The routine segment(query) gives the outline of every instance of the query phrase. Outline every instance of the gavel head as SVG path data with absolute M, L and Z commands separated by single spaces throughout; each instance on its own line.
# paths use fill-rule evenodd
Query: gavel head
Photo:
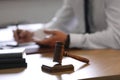
M 53 62 L 58 62 L 60 65 L 62 63 L 62 59 L 64 51 L 64 46 L 63 42 L 57 41 L 55 45 L 54 55 L 53 60 Z

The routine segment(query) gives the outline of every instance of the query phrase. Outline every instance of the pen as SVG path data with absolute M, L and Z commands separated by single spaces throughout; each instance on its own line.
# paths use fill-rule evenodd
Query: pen
M 18 38 L 19 41 L 20 37 L 19 35 L 21 31 L 19 28 L 19 24 L 21 23 L 16 23 L 18 24 L 14 24 L 16 29 L 16 34 Z M 18 42 L 15 44 L 8 44 L 5 46 L 12 47 L 19 47 L 20 43 Z
M 19 41 L 20 38 L 19 33 L 20 35 L 19 24 L 16 24 L 16 31 L 18 39 Z M 18 41 L 16 46 L 19 46 L 19 42 Z
M 16 30 L 16 34 L 18 37 L 18 41 L 20 38 L 19 34 L 20 34 L 19 24 L 15 24 Z M 8 44 L 5 46 L 12 47 L 18 47 L 19 46 L 19 42 L 16 43 L 18 44 Z

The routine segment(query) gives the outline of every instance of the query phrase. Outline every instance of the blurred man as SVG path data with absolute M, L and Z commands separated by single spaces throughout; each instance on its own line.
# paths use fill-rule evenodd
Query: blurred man
M 16 35 L 16 31 L 14 31 L 14 34 L 15 40 L 19 42 L 34 41 L 39 44 L 42 45 L 48 45 L 52 47 L 54 46 L 56 41 L 61 41 L 65 43 L 67 39 L 68 40 L 70 41 L 68 45 L 70 46 L 68 47 L 74 47 L 88 49 L 103 49 L 107 48 L 116 49 L 120 49 L 120 0 L 64 0 L 64 3 L 61 9 L 60 9 L 52 20 L 52 21 L 47 24 L 46 25 L 47 28 L 46 29 L 44 32 L 47 34 L 51 35 L 51 36 L 42 40 L 37 40 L 32 37 L 34 37 L 38 34 L 40 35 L 38 30 L 34 32 L 26 31 L 22 30 L 20 34 L 18 35 Z M 22 37 L 18 40 L 18 36 Z M 53 29 L 53 30 L 47 30 L 48 29 Z M 59 30 L 54 30 L 55 29 L 57 29 Z M 30 40 L 27 40 L 28 39 Z

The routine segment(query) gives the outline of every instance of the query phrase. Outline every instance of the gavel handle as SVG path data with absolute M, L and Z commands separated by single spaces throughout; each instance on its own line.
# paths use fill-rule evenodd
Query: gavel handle
M 69 54 L 66 52 L 65 51 L 64 56 L 70 57 L 83 62 L 88 64 L 89 62 L 90 61 L 86 58 L 80 56 L 72 55 L 74 54 Z

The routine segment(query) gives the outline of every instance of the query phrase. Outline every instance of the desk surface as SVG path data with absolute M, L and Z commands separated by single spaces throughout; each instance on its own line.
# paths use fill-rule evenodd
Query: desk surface
M 17 69 L 18 68 L 14 69 L 0 70 L 0 80 L 49 80 L 71 80 L 82 79 L 98 77 L 105 76 L 115 75 L 119 75 L 120 73 L 120 62 L 119 64 L 120 58 L 120 51 L 118 50 L 71 50 L 70 53 L 73 54 L 85 57 L 89 59 L 91 64 L 87 65 L 86 64 L 71 58 L 65 57 L 64 57 L 62 61 L 64 66 L 64 64 L 73 64 L 74 68 L 74 72 L 70 72 L 56 73 L 52 74 L 46 73 L 41 71 L 41 68 L 42 64 L 48 65 L 53 64 L 53 52 L 44 53 L 40 53 L 36 54 L 27 55 L 26 58 L 28 65 L 28 67 L 24 69 L 21 68 Z
M 82 79 L 98 77 L 104 76 L 119 75 L 120 73 L 120 62 L 119 64 L 120 58 L 120 50 L 71 50 L 70 53 L 73 54 L 85 57 L 89 59 L 91 64 L 87 65 L 86 64 L 71 58 L 65 57 L 64 57 L 62 61 L 63 65 L 68 64 L 73 64 L 74 68 L 74 72 L 67 72 L 51 74 L 46 73 L 41 71 L 41 67 L 44 63 L 44 65 L 49 65 L 53 64 L 53 52 L 40 53 L 36 54 L 27 55 L 26 58 L 28 65 L 28 67 L 24 69 L 25 68 L 8 69 L 4 70 L 0 70 L 0 80 L 49 80 L 71 80 Z M 4 35 L 4 38 L 3 35 L 4 34 L 6 34 L 5 31 L 8 33 L 9 32 L 11 33 L 11 39 L 13 39 L 12 36 L 12 30 L 14 29 L 7 29 L 10 31 L 3 30 L 1 31 L 0 29 L 1 36 L 5 39 L 3 40 L 8 40 L 9 37 Z M 38 28 L 43 25 L 40 24 L 35 24 L 31 25 L 27 25 L 28 27 L 28 28 L 34 26 L 38 27 Z M 27 28 L 25 24 L 24 25 L 20 27 Z M 1 42 L 3 39 L 0 40 Z

